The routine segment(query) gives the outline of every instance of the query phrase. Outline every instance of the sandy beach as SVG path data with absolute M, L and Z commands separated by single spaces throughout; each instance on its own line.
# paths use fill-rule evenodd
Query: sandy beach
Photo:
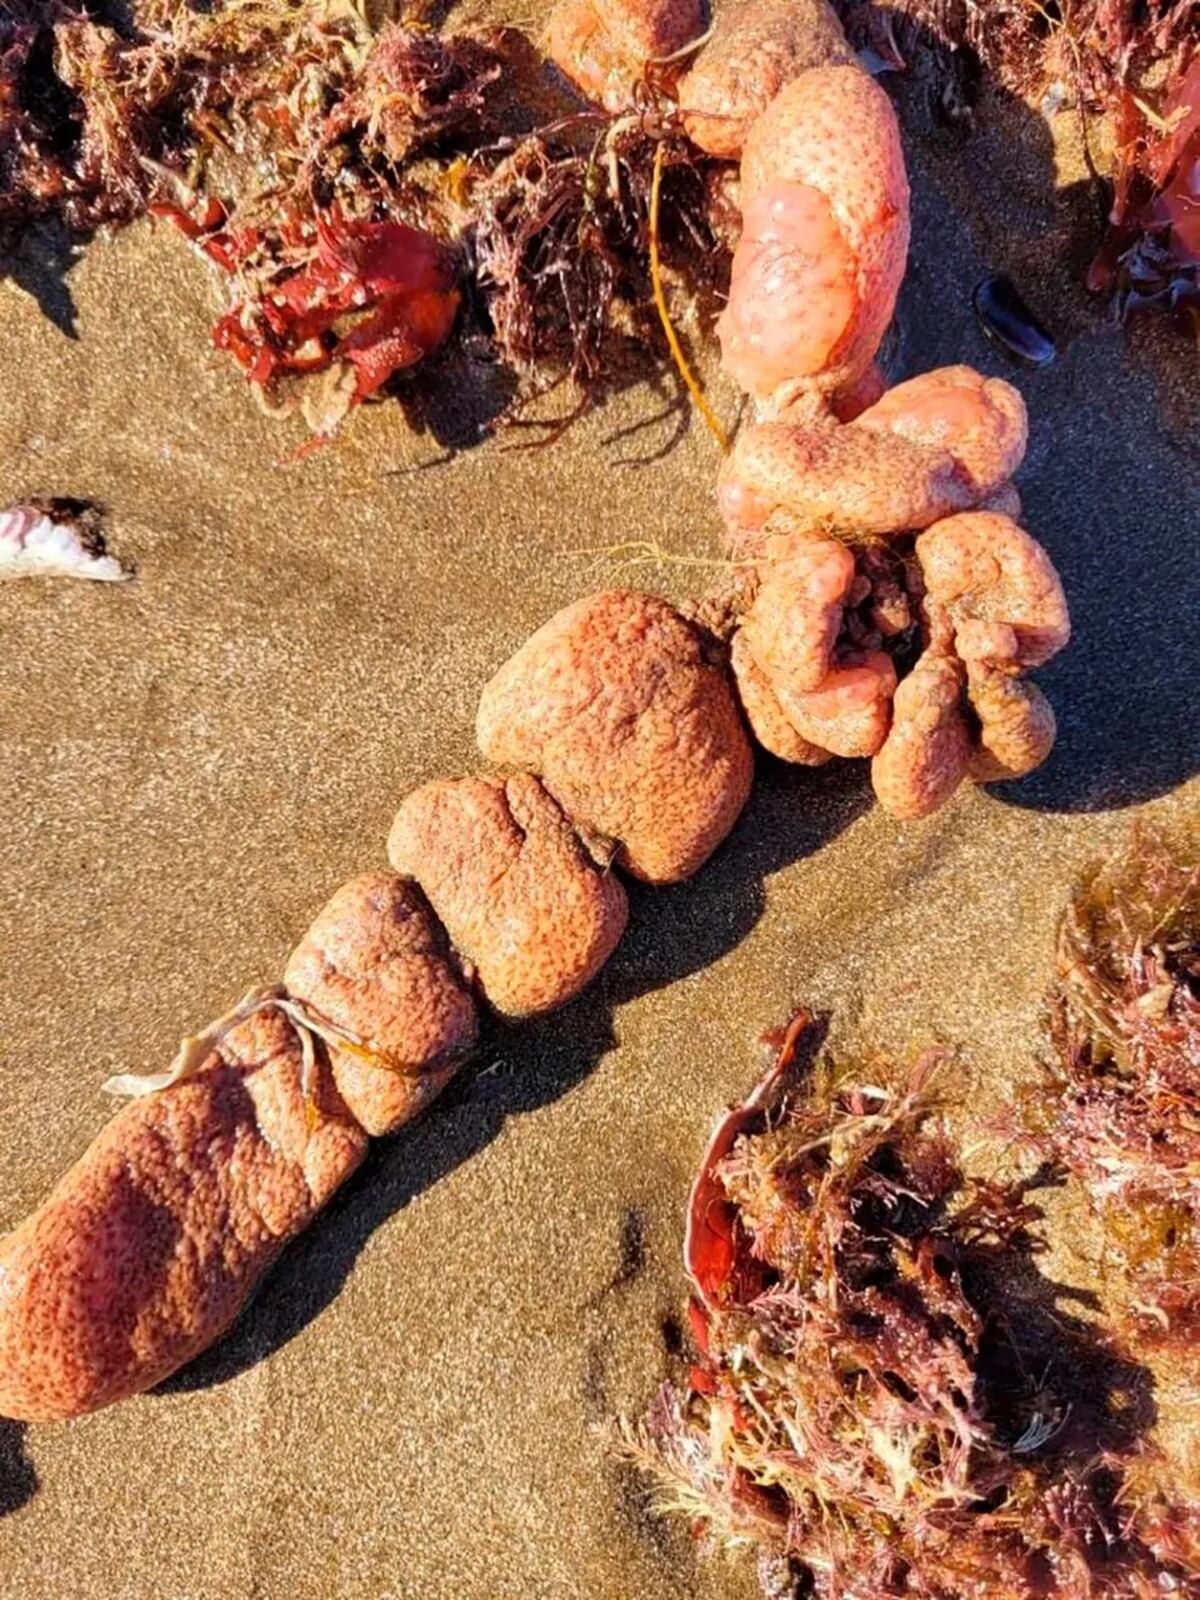
M 1069 279 L 1089 217 L 1077 151 L 1019 103 L 986 95 L 970 138 L 931 133 L 914 88 L 903 92 L 916 211 L 894 375 L 961 360 L 1015 380 L 1029 403 L 1033 441 L 1020 482 L 1029 525 L 1063 573 L 1077 636 L 1039 679 L 1059 709 L 1060 743 L 1046 768 L 1018 786 L 966 793 L 929 822 L 898 826 L 873 806 L 864 763 L 811 772 L 762 761 L 754 797 L 731 838 L 693 882 L 667 891 L 633 890 L 631 931 L 598 983 L 549 1020 L 490 1034 L 478 1064 L 421 1122 L 382 1145 L 278 1268 L 229 1338 L 161 1391 L 64 1427 L 0 1425 L 0 1596 L 10 1600 L 743 1600 L 757 1593 L 751 1562 L 699 1563 L 684 1531 L 651 1520 L 601 1434 L 614 1414 L 639 1410 L 678 1358 L 683 1200 L 713 1116 L 761 1070 L 759 1035 L 803 1003 L 831 1016 L 831 1047 L 846 1060 L 942 1041 L 959 1047 L 952 1094 L 981 1127 L 1034 1069 L 1056 914 L 1074 877 L 1142 818 L 1169 823 L 1200 814 L 1196 530 L 1200 526 L 1195 353 L 1159 328 L 1107 329 Z M 105 503 L 112 546 L 139 569 L 132 585 L 12 584 L 0 589 L 0 782 L 8 798 L 0 845 L 0 1231 L 31 1209 L 112 1111 L 98 1087 L 112 1072 L 160 1069 L 179 1040 L 279 968 L 301 930 L 339 881 L 380 862 L 396 802 L 419 781 L 476 767 L 471 730 L 479 687 L 532 628 L 587 588 L 625 582 L 680 598 L 704 584 L 704 568 L 633 566 L 605 549 L 638 539 L 687 557 L 717 558 L 716 447 L 670 381 L 630 388 L 546 450 L 509 431 L 482 444 L 451 379 L 432 403 L 369 407 L 334 445 L 300 466 L 280 463 L 303 440 L 302 425 L 260 416 L 234 369 L 207 344 L 216 291 L 206 269 L 165 226 L 141 224 L 82 250 L 51 317 L 19 283 L 1 282 L 0 495 L 71 493 Z M 992 270 L 1009 270 L 1063 340 L 1053 367 L 1016 375 L 984 341 L 970 313 L 970 288 Z M 1044 1267 L 1072 1284 L 1095 1280 L 1086 1240 L 1069 1230 Z M 732 417 L 733 390 L 715 382 L 714 403 Z

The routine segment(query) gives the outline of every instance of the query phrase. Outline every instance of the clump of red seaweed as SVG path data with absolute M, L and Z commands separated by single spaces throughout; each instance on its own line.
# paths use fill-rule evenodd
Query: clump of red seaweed
M 652 82 L 642 85 L 639 111 L 619 118 L 583 111 L 524 133 L 519 74 L 529 53 L 512 30 L 440 34 L 418 21 L 394 20 L 374 34 L 356 8 L 339 0 L 220 0 L 213 5 L 143 0 L 119 26 L 98 8 L 79 12 L 60 0 L 18 0 L 0 16 L 0 226 L 9 240 L 42 217 L 61 217 L 74 232 L 151 213 L 172 221 L 227 276 L 228 309 L 216 322 L 214 342 L 238 361 L 268 409 L 301 408 L 317 436 L 326 437 L 349 409 L 447 337 L 464 288 L 497 357 L 534 393 L 570 377 L 585 391 L 603 385 L 620 342 L 649 338 L 651 195 L 656 150 L 665 173 L 662 243 L 680 262 L 719 266 L 704 185 L 709 166 L 680 136 L 666 137 L 666 103 Z
M 515 142 L 493 169 L 481 174 L 472 191 L 471 249 L 499 357 L 521 377 L 539 387 L 568 375 L 585 386 L 599 382 L 610 365 L 612 346 L 623 338 L 647 343 L 654 320 L 650 266 L 651 200 L 656 152 L 663 165 L 670 223 L 667 240 L 694 290 L 719 271 L 721 247 L 709 219 L 705 180 L 715 166 L 681 138 L 669 136 L 651 111 L 613 119 L 598 113 L 570 118 L 558 128 L 541 129 Z
M 1148 1401 L 1144 1373 L 1116 1358 L 1089 1327 L 1065 1313 L 1032 1262 L 1037 1211 L 1023 1188 L 966 1176 L 930 1095 L 939 1057 L 926 1054 L 899 1088 L 861 1085 L 831 1075 L 803 1095 L 787 1087 L 796 1030 L 757 1095 L 718 1126 L 693 1192 L 686 1258 L 697 1292 L 691 1321 L 701 1354 L 685 1389 L 665 1385 L 645 1422 L 625 1435 L 626 1452 L 655 1480 L 661 1507 L 682 1512 L 709 1543 L 753 1544 L 767 1593 L 839 1600 L 996 1600 L 1200 1594 L 1200 1525 L 1153 1486 L 1138 1439 Z
M 1059 929 L 1057 984 L 1051 998 L 1051 1057 L 1045 1088 L 1030 1100 L 1027 1111 L 1038 1151 L 1084 1182 L 1129 1279 L 1132 1312 L 1141 1333 L 1190 1342 L 1200 1329 L 1200 856 L 1194 844 L 1175 846 L 1147 831 L 1136 833 L 1127 854 L 1097 869 L 1075 895 Z
M 301 403 L 317 435 L 326 436 L 349 409 L 445 339 L 459 304 L 452 254 L 437 238 L 439 169 L 424 188 L 410 177 L 413 162 L 458 137 L 472 142 L 491 126 L 491 94 L 501 78 L 502 36 L 439 36 L 423 27 L 389 23 L 374 37 L 357 11 L 334 0 L 238 0 L 210 8 L 150 0 L 126 29 L 64 5 L 19 2 L 0 18 L 0 223 L 10 236 L 43 216 L 60 215 L 74 231 L 131 219 L 147 210 L 174 221 L 229 278 L 230 310 L 216 322 L 215 343 L 235 356 L 269 406 Z M 298 386 L 293 380 L 316 372 L 328 375 L 318 385 Z
M 501 37 L 439 36 L 398 22 L 387 25 L 372 41 L 352 25 L 331 31 L 313 22 L 315 52 L 303 67 L 285 70 L 255 96 L 236 106 L 236 153 L 269 179 L 238 183 L 236 203 L 206 202 L 200 218 L 176 201 L 150 207 L 172 219 L 229 277 L 230 308 L 215 324 L 214 343 L 234 356 L 268 408 L 299 404 L 318 441 L 329 437 L 350 408 L 378 392 L 396 372 L 415 363 L 445 342 L 459 309 L 458 265 L 441 224 L 443 173 L 437 166 L 424 185 L 412 175 L 414 161 L 457 136 L 476 137 L 489 123 L 489 95 L 501 76 Z

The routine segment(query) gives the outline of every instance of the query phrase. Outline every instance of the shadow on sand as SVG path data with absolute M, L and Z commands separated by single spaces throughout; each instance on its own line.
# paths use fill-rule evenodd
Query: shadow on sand
M 26 1425 L 0 1419 L 0 1518 L 18 1510 L 35 1495 L 38 1485 L 36 1470 L 26 1451 Z

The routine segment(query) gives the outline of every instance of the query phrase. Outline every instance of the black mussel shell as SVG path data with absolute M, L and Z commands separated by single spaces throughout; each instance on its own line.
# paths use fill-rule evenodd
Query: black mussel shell
M 1024 366 L 1038 368 L 1047 366 L 1056 356 L 1055 340 L 1024 302 L 1012 281 L 1005 275 L 993 275 L 979 282 L 972 295 L 973 308 L 984 334 L 1012 360 Z

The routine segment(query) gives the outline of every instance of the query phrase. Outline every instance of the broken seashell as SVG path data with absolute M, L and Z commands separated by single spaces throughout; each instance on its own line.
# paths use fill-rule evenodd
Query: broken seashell
M 99 511 L 85 502 L 65 499 L 22 501 L 0 512 L 0 580 L 34 577 L 68 577 L 108 582 L 128 581 L 134 574 L 115 557 L 108 554 L 99 525 Z

